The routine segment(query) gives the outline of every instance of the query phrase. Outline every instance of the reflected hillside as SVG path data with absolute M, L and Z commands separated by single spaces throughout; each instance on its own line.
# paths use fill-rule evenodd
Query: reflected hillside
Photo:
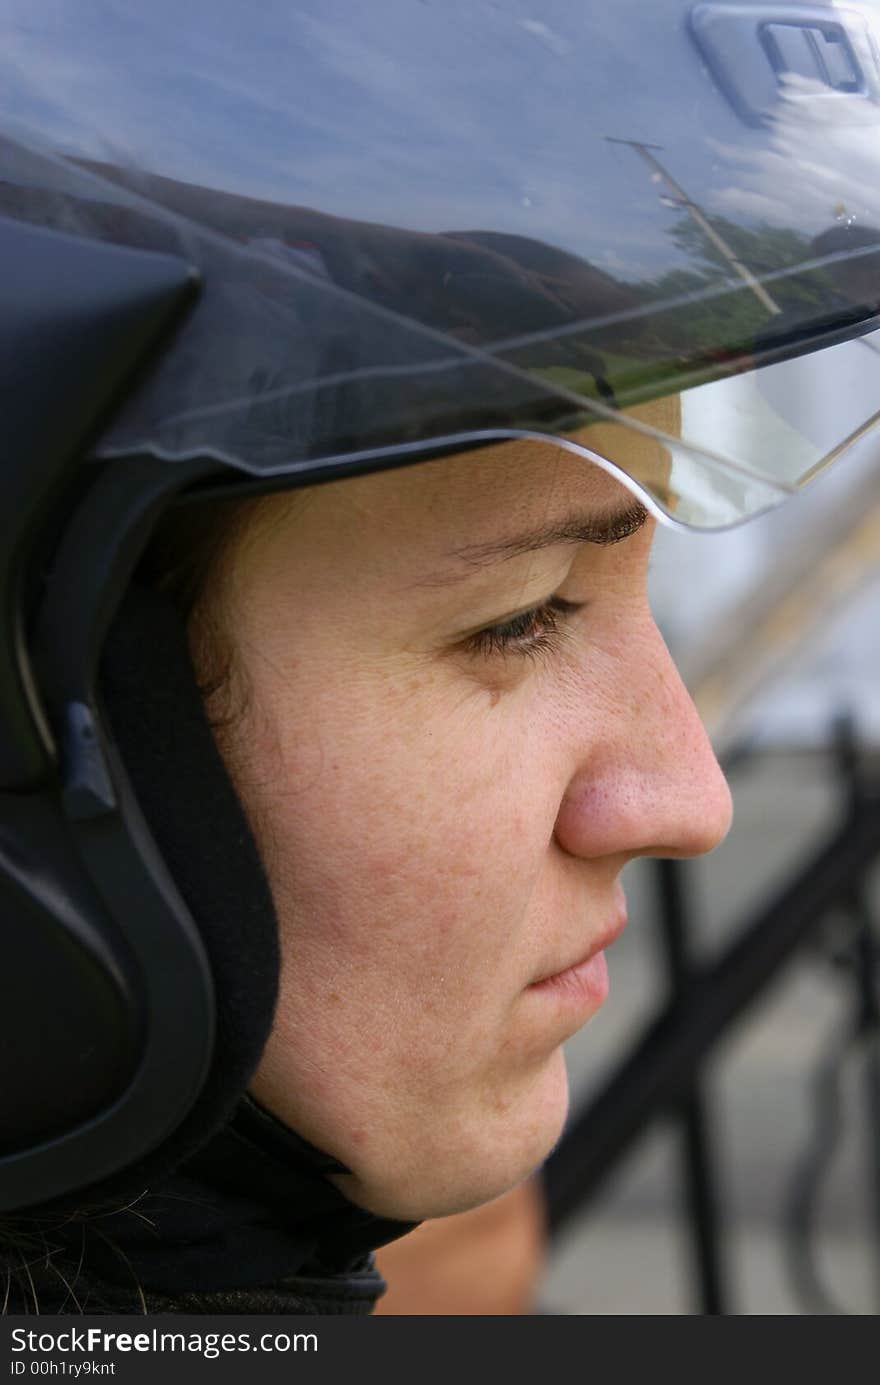
M 167 360 L 126 414 L 118 449 L 157 445 L 169 457 L 214 451 L 266 472 L 302 459 L 429 443 L 432 438 L 509 429 L 572 433 L 614 411 L 749 370 L 866 330 L 877 308 L 878 246 L 868 235 L 834 225 L 817 237 L 770 224 L 749 227 L 725 217 L 677 215 L 665 228 L 675 266 L 641 277 L 618 276 L 559 246 L 519 234 L 483 228 L 417 231 L 234 193 L 99 161 L 52 157 L 4 140 L 0 146 L 0 215 L 124 245 L 180 255 L 196 266 L 204 281 L 201 300 Z

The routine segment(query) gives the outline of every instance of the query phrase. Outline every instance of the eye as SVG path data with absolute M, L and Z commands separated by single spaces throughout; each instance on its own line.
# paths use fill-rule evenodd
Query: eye
M 544 603 L 505 621 L 485 628 L 467 637 L 462 646 L 467 652 L 484 656 L 515 653 L 529 655 L 550 651 L 556 647 L 563 636 L 565 619 L 583 608 L 585 603 L 573 603 L 558 597 L 553 597 Z

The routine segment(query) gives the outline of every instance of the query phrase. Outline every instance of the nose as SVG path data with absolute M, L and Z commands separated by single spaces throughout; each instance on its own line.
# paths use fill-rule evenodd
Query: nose
M 595 719 L 586 714 L 591 729 L 583 736 L 584 748 L 559 807 L 554 834 L 558 845 L 569 854 L 591 859 L 619 856 L 622 864 L 635 856 L 691 857 L 710 851 L 723 840 L 731 825 L 732 809 L 729 789 L 697 712 L 654 622 L 649 618 L 627 655 L 617 660 L 602 693 L 602 735 L 597 739 Z

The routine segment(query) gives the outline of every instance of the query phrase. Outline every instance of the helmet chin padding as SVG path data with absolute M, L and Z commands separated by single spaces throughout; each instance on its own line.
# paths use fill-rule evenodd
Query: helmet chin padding
M 171 599 L 136 583 L 128 591 L 105 641 L 100 670 L 101 695 L 110 730 L 150 831 L 201 936 L 212 973 L 216 996 L 217 1023 L 213 1056 L 204 1088 L 180 1127 L 151 1154 L 113 1179 L 113 1196 L 121 1186 L 143 1188 L 198 1149 L 227 1120 L 259 1061 L 271 1028 L 278 987 L 279 964 L 278 931 L 270 890 L 250 827 L 211 733 L 195 678 L 183 622 Z M 180 1016 L 149 1015 L 148 1023 L 180 1023 Z

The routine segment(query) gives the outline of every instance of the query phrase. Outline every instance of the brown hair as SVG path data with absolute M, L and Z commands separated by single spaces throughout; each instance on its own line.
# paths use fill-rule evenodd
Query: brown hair
M 248 523 L 257 500 L 191 502 L 171 509 L 160 521 L 140 565 L 137 578 L 171 599 L 186 627 L 196 680 L 215 732 L 229 726 L 243 708 L 237 691 L 245 685 L 231 633 L 221 614 L 221 603 L 211 599 L 212 589 Z
M 234 571 L 237 555 L 250 543 L 259 541 L 269 526 L 304 506 L 308 487 L 288 492 L 272 492 L 247 498 L 187 502 L 171 508 L 160 521 L 139 567 L 138 578 L 171 599 L 186 627 L 195 676 L 212 728 L 219 737 L 243 715 L 248 705 L 248 682 L 245 668 L 237 655 L 234 636 L 224 595 L 227 580 Z

